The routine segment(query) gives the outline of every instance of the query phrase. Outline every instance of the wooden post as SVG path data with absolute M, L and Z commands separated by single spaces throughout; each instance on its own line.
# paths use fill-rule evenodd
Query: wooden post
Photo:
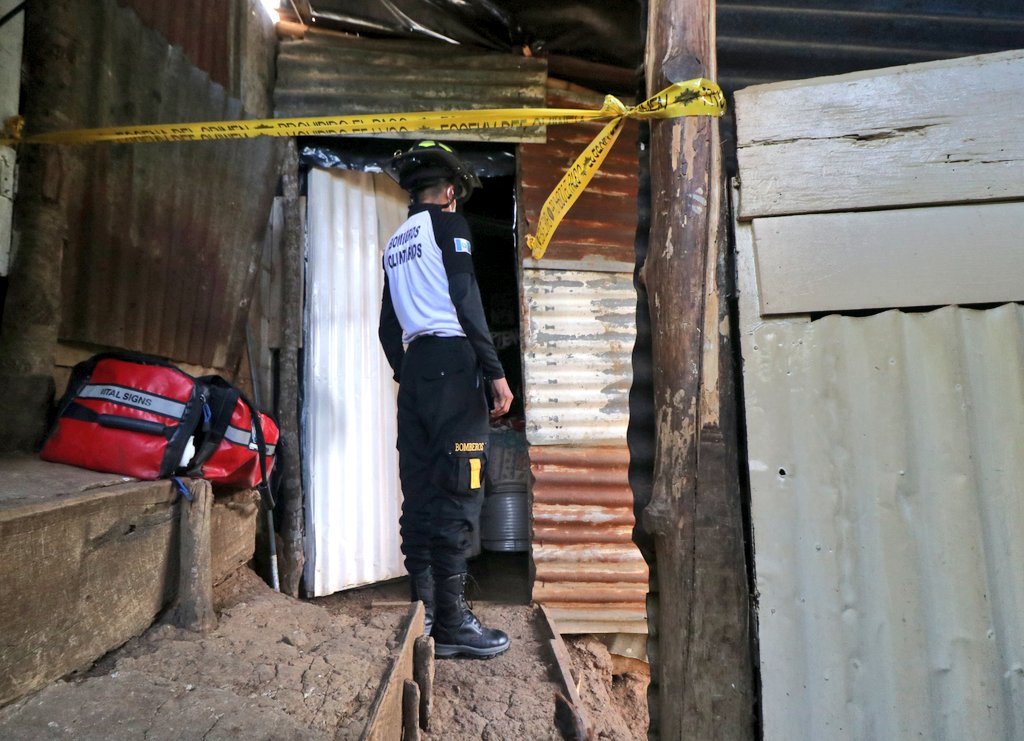
M 729 272 L 722 217 L 724 189 L 716 119 L 703 116 L 652 122 L 650 155 L 651 225 L 648 254 L 640 275 L 650 299 L 655 417 L 655 459 L 652 498 L 642 513 L 641 526 L 655 543 L 648 611 L 652 673 L 649 695 L 651 738 L 753 739 L 753 683 L 748 627 L 748 591 L 743 540 L 742 500 L 738 479 L 736 409 L 727 304 Z M 714 0 L 650 0 L 646 54 L 647 90 L 650 95 L 672 82 L 699 77 L 716 78 Z
M 284 254 L 282 284 L 283 297 L 282 346 L 280 353 L 280 396 L 279 411 L 282 462 L 285 471 L 279 494 L 283 499 L 283 513 L 281 525 L 280 582 L 282 592 L 297 597 L 304 564 L 304 524 L 301 468 L 299 449 L 299 351 L 302 340 L 303 272 L 303 225 L 298 179 L 299 162 L 296 142 L 289 139 L 282 168 L 283 194 Z
M 414 680 L 405 679 L 403 685 L 402 724 L 403 728 L 402 737 L 403 741 L 419 741 L 420 737 L 420 687 Z
M 420 727 L 424 730 L 428 730 L 430 717 L 432 710 L 433 686 L 435 674 L 435 664 L 434 641 L 430 636 L 421 636 L 415 639 L 414 647 L 413 668 L 413 677 L 420 689 L 420 706 L 419 715 Z
M 218 624 L 213 605 L 213 589 L 211 535 L 211 516 L 213 501 L 212 487 L 208 480 L 196 479 L 188 487 L 193 501 L 180 500 L 179 582 L 174 605 L 168 616 L 168 622 L 180 628 L 203 633 L 213 630 Z

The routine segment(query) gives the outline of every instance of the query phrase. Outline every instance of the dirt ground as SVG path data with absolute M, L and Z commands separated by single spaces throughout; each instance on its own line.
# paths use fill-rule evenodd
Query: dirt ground
M 318 606 L 274 593 L 251 571 L 241 570 L 217 591 L 222 610 L 218 628 L 206 637 L 158 625 L 109 655 L 87 674 L 56 683 L 0 711 L 0 738 L 16 741 L 23 739 L 210 739 L 313 739 L 358 737 L 397 637 L 403 609 L 379 610 L 369 620 L 332 613 Z
M 401 620 L 408 610 L 406 586 L 402 581 L 313 601 L 299 601 L 272 592 L 256 575 L 244 568 L 217 589 L 220 626 L 204 637 L 159 624 L 98 662 L 90 671 L 55 683 L 0 710 L 0 738 L 12 741 L 47 739 L 168 739 L 357 739 L 399 634 Z M 433 714 L 423 741 L 541 741 L 562 739 L 553 722 L 556 685 L 549 650 L 530 604 L 479 604 L 475 610 L 484 622 L 504 628 L 513 640 L 509 652 L 487 661 L 450 659 L 437 661 Z M 613 662 L 602 644 L 591 637 L 568 642 L 593 739 L 646 739 L 646 678 L 642 673 L 613 676 Z

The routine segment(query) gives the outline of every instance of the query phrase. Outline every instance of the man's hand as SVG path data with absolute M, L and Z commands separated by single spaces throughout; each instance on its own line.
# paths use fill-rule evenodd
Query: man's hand
M 496 419 L 505 415 L 509 410 L 514 397 L 505 378 L 499 378 L 491 381 L 493 400 L 494 405 L 490 413 L 491 419 Z

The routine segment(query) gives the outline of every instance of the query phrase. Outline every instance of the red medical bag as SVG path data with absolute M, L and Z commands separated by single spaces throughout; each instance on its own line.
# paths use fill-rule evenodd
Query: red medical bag
M 43 446 L 41 457 L 45 460 L 150 480 L 170 476 L 181 464 L 189 441 L 202 417 L 205 400 L 203 386 L 189 375 L 164 361 L 151 357 L 126 353 L 104 353 L 74 366 L 66 392 L 59 403 L 58 418 Z
M 215 483 L 243 487 L 256 487 L 267 481 L 274 464 L 274 457 L 279 438 L 279 431 L 275 422 L 269 415 L 259 412 L 237 388 L 219 376 L 204 376 L 196 380 L 203 385 L 208 400 L 205 419 L 196 440 L 197 453 L 189 464 L 187 475 L 205 478 Z

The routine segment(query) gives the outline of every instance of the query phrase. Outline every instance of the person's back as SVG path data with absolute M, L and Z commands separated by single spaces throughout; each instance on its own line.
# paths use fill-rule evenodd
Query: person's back
M 490 384 L 494 399 L 493 418 L 507 413 L 513 399 L 490 337 L 473 271 L 472 238 L 466 219 L 455 212 L 455 202 L 468 196 L 480 182 L 446 146 L 424 141 L 392 159 L 388 171 L 412 196 L 409 217 L 388 241 L 382 260 L 385 277 L 379 337 L 399 385 L 398 404 L 398 448 L 404 500 L 400 522 L 403 552 L 413 588 L 413 599 L 423 599 L 437 656 L 463 655 L 489 657 L 507 650 L 510 641 L 504 632 L 483 627 L 466 605 L 464 597 L 469 529 L 478 523 L 489 431 L 485 384 Z

